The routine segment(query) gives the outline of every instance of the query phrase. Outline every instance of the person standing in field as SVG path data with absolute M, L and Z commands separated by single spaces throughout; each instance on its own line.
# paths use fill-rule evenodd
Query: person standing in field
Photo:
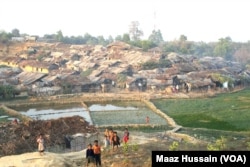
M 113 147 L 113 139 L 114 133 L 112 129 L 110 129 L 109 132 L 109 145 Z
M 40 155 L 44 155 L 45 148 L 44 145 L 44 139 L 42 134 L 40 134 L 37 139 L 38 146 L 38 150 L 40 154 Z
M 89 164 L 89 163 L 94 162 L 94 152 L 92 148 L 92 144 L 89 144 L 87 149 L 86 152 L 86 156 L 87 162 L 86 166 L 90 165 Z
M 95 140 L 94 143 L 93 149 L 95 161 L 96 163 L 96 167 L 99 165 L 100 167 L 101 165 L 101 148 L 98 144 L 98 140 Z
M 104 134 L 104 138 L 105 136 L 104 141 L 104 147 L 108 147 L 110 145 L 109 136 L 109 132 L 108 128 L 106 128 Z
M 113 147 L 113 152 L 116 145 L 116 149 L 117 151 L 119 144 L 120 146 L 120 139 L 118 135 L 117 136 L 117 132 L 114 132 L 113 139 L 112 137 Z
M 129 138 L 129 133 L 127 128 L 126 127 L 124 133 L 123 138 L 123 142 L 126 144 L 128 142 Z

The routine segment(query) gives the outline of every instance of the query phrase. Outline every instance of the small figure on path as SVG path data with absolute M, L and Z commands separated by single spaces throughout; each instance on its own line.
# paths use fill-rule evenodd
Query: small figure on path
M 18 123 L 18 122 L 16 118 L 11 122 L 15 125 L 19 124 Z
M 38 150 L 40 154 L 40 155 L 44 155 L 45 148 L 44 145 L 44 139 L 42 134 L 40 134 L 37 139 L 38 146 Z
M 150 120 L 149 116 L 147 116 L 145 120 L 147 125 L 148 123 L 149 125 Z

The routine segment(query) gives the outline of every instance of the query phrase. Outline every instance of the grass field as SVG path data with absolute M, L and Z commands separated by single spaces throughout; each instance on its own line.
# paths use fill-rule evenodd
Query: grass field
M 0 108 L 0 119 L 0 123 L 5 122 L 9 121 L 8 120 L 7 118 L 8 118 L 8 115 L 6 114 L 2 108 Z M 3 116 L 7 116 L 7 117 L 6 117 L 1 118 Z
M 212 98 L 198 99 L 174 99 L 154 100 L 152 101 L 156 106 L 158 108 L 167 114 L 175 120 L 177 124 L 181 125 L 185 127 L 200 128 L 204 128 L 221 130 L 234 131 L 250 131 L 250 89 L 246 89 L 241 91 L 233 93 L 229 93 L 221 94 L 217 96 Z

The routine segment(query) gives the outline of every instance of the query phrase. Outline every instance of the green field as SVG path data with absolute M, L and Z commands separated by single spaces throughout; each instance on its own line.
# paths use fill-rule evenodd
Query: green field
M 8 116 L 1 107 L 0 110 L 0 123 L 6 122 L 10 121 L 7 119 L 8 117 L 1 118 L 1 116 Z
M 164 112 L 175 120 L 177 124 L 185 127 L 200 128 L 204 128 L 221 130 L 234 131 L 250 131 L 250 89 L 246 89 L 241 91 L 233 93 L 227 93 L 218 95 L 212 98 L 198 99 L 174 99 L 154 100 L 152 101 L 160 110 Z

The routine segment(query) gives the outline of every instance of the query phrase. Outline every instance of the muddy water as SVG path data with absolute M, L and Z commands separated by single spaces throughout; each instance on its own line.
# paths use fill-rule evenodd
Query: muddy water
M 22 114 L 30 117 L 34 119 L 44 120 L 61 118 L 62 117 L 79 116 L 84 117 L 86 121 L 90 122 L 91 125 L 92 123 L 92 121 L 89 113 L 85 108 L 81 107 L 62 108 L 59 109 L 53 108 L 52 107 L 47 109 L 31 108 L 25 111 L 20 111 Z
M 145 124 L 145 117 L 148 116 L 150 117 L 150 123 L 155 124 L 160 124 L 166 125 L 166 121 L 158 115 L 153 112 L 142 103 L 138 102 L 137 103 L 133 102 L 125 102 L 123 103 L 107 103 L 99 104 L 97 103 L 87 104 L 88 108 L 84 108 L 82 105 L 78 104 L 65 105 L 37 106 L 31 106 L 26 108 L 20 107 L 16 109 L 24 115 L 28 116 L 34 119 L 42 120 L 55 119 L 63 117 L 76 116 L 80 116 L 82 117 L 91 124 L 100 125 L 108 125 L 113 124 L 111 125 L 122 124 Z
M 87 109 L 79 105 L 71 105 L 73 106 L 68 105 L 62 106 L 64 105 L 57 105 L 55 106 L 48 106 L 44 107 L 40 106 L 35 107 L 33 106 L 29 108 L 30 107 L 21 107 L 17 109 L 21 114 L 25 115 L 37 120 L 45 120 L 61 118 L 61 117 L 80 116 L 82 117 L 91 124 L 93 123 L 90 114 Z M 89 110 L 92 111 L 119 111 L 121 110 L 125 111 L 138 110 L 138 108 L 137 107 L 125 106 L 117 106 L 114 104 L 93 104 L 89 106 Z

